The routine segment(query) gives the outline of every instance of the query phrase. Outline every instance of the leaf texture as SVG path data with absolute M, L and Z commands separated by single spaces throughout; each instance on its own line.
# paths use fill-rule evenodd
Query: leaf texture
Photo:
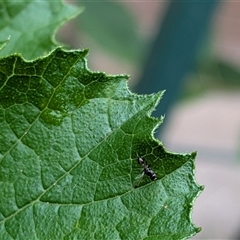
M 5 48 L 0 51 L 0 56 L 5 56 L 14 53 L 21 53 L 25 59 L 33 59 L 45 55 L 50 51 L 54 49 L 57 45 L 54 39 L 53 35 L 59 27 L 61 25 L 68 20 L 74 17 L 81 12 L 83 8 L 77 8 L 74 6 L 68 4 L 64 4 L 61 0 L 50 1 L 28 0 L 18 1 L 6 0 L 0 2 L 0 23 L 1 41 L 5 40 L 11 36 L 11 39 Z
M 177 154 L 168 152 L 159 141 L 153 138 L 152 133 L 162 120 L 149 117 L 163 94 L 137 95 L 130 92 L 127 86 L 127 75 L 109 76 L 101 72 L 92 72 L 87 68 L 85 57 L 88 51 L 66 51 L 58 47 L 48 56 L 28 63 L 18 54 L 0 59 L 0 239 L 125 239 L 183 239 L 196 234 L 199 230 L 192 222 L 190 216 L 193 202 L 202 189 L 195 181 L 194 172 L 195 153 L 189 154 Z M 137 161 L 137 156 L 143 156 L 157 176 L 157 180 L 153 181 L 145 174 L 136 188 L 135 179 L 143 170 Z

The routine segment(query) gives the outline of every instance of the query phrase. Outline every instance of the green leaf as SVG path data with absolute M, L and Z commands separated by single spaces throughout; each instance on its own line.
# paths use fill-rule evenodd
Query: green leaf
M 0 56 L 5 56 L 12 53 L 21 53 L 25 59 L 33 59 L 42 55 L 44 55 L 56 47 L 56 43 L 53 38 L 53 34 L 59 27 L 62 24 L 69 19 L 74 17 L 82 11 L 82 8 L 77 8 L 68 4 L 64 4 L 61 0 L 49 1 L 28 0 L 18 1 L 6 0 L 0 2 L 0 23 L 1 39 L 5 40 L 11 35 L 11 40 L 5 48 L 0 51 Z
M 194 164 L 195 154 L 177 154 L 166 151 L 161 143 L 152 137 L 153 130 L 163 121 L 149 116 L 161 97 L 162 93 L 151 95 L 137 95 L 130 92 L 127 86 L 127 77 L 123 75 L 115 76 L 108 76 L 100 72 L 92 72 L 87 69 L 85 57 L 88 51 L 65 51 L 59 48 L 48 56 L 31 62 L 25 62 L 19 54 L 0 59 L 0 239 L 109 239 L 180 239 L 190 237 L 199 231 L 192 222 L 190 217 L 193 202 L 202 189 L 195 181 L 194 172 Z M 158 177 L 157 181 L 152 181 L 145 175 L 137 189 L 134 184 L 136 176 L 143 170 L 137 162 L 137 154 L 144 157 Z

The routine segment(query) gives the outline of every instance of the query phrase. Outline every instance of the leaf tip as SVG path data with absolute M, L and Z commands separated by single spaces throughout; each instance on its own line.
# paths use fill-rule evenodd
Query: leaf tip
M 191 155 L 193 159 L 195 159 L 197 155 L 197 151 L 193 152 L 192 151 Z
M 200 227 L 196 227 L 195 231 L 196 229 L 196 233 L 198 233 L 203 229 Z
M 7 39 L 3 41 L 0 41 L 0 51 L 8 44 L 11 38 L 11 35 L 9 35 Z

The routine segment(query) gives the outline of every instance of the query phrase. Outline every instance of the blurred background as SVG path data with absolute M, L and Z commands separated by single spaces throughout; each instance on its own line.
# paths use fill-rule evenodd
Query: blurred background
M 236 1 L 123 1 L 80 1 L 73 3 L 85 7 L 85 11 L 76 19 L 70 22 L 59 31 L 57 39 L 73 48 L 90 48 L 89 69 L 103 71 L 109 74 L 126 73 L 130 75 L 129 88 L 134 92 L 145 94 L 156 92 L 165 89 L 167 90 L 159 106 L 154 113 L 155 116 L 165 115 L 165 119 L 156 135 L 171 152 L 187 152 L 198 151 L 196 166 L 196 178 L 198 183 L 205 186 L 205 190 L 195 202 L 192 219 L 195 224 L 202 227 L 202 231 L 192 239 L 240 239 L 240 92 L 240 2 Z

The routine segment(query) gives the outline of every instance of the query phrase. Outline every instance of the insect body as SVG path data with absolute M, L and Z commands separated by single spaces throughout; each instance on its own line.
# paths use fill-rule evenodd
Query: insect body
M 150 167 L 150 165 L 148 165 L 146 160 L 143 158 L 139 157 L 137 158 L 138 164 L 139 164 L 143 167 L 143 171 L 142 172 L 144 176 L 144 174 L 148 176 L 149 176 L 151 180 L 157 180 L 157 177 L 155 173 Z

